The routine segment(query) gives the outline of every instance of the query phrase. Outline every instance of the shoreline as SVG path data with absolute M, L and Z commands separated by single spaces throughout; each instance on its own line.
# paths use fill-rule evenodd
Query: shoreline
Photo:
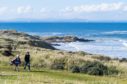
M 106 39 L 107 40 L 102 40 L 98 41 L 94 40 L 96 41 L 84 42 L 78 42 L 80 41 L 66 43 L 62 42 L 56 43 L 58 42 L 54 43 L 53 42 L 53 46 L 58 49 L 67 51 L 71 51 L 75 52 L 78 51 L 82 51 L 94 54 L 102 55 L 107 56 L 113 58 L 121 58 L 119 59 L 123 58 L 127 58 L 126 56 L 127 54 L 127 48 L 124 44 L 123 46 L 123 43 L 118 40 L 112 40 L 111 42 Z
M 99 55 L 106 56 L 113 58 L 127 58 L 125 57 L 126 55 L 126 48 L 123 44 L 121 47 L 121 42 L 118 43 L 117 40 L 105 39 L 107 40 L 103 39 L 103 40 L 98 39 L 100 40 L 94 39 L 94 40 L 90 38 L 89 40 L 87 37 L 87 39 L 74 36 L 52 36 L 46 37 L 30 35 L 24 32 L 19 32 L 15 30 L 1 30 L 0 33 L 1 37 L 1 41 L 3 38 L 3 42 L 4 40 L 8 42 L 12 41 L 16 41 L 16 38 L 19 37 L 18 40 L 19 38 L 19 43 L 22 45 L 26 44 L 31 46 L 43 48 L 52 49 L 61 50 L 69 52 L 71 51 L 72 52 L 76 52 L 81 51 Z M 116 51 L 119 50 L 120 52 Z M 9 39 L 11 40 L 8 40 Z M 110 42 L 112 43 L 109 43 Z M 4 45 L 3 46 L 4 48 Z

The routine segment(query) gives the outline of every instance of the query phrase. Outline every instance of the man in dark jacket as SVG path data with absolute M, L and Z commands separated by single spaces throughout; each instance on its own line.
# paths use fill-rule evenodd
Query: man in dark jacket
M 25 63 L 24 70 L 26 70 L 27 65 L 28 67 L 29 72 L 30 70 L 30 56 L 29 52 L 27 52 L 24 59 Z

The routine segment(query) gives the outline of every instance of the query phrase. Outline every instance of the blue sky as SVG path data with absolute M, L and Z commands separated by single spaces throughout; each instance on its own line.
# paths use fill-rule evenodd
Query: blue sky
M 43 21 L 50 20 L 78 20 L 95 21 L 127 21 L 127 0 L 0 0 L 0 21 L 8 21 L 21 20 L 19 19 L 26 20 L 45 20 Z

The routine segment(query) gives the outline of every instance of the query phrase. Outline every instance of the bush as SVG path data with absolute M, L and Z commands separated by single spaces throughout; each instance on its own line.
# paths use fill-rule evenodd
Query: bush
M 87 53 L 83 51 L 79 51 L 78 53 L 82 56 L 88 55 L 87 54 Z
M 79 73 L 80 71 L 80 67 L 76 66 L 72 66 L 70 69 L 71 72 L 74 73 Z
M 46 63 L 45 59 L 38 57 L 34 58 L 35 59 L 31 58 L 31 66 L 37 68 L 46 68 L 47 67 L 47 63 Z
M 108 75 L 111 75 L 109 74 L 114 75 L 116 75 L 120 72 L 115 68 L 117 67 L 109 67 L 109 70 Z
M 1 53 L 5 56 L 11 56 L 12 54 L 12 52 L 8 50 L 5 50 Z
M 83 66 L 82 66 L 80 71 L 81 73 L 85 73 L 91 75 L 107 75 L 108 73 L 108 67 L 104 65 L 99 62 L 88 62 Z
M 92 57 L 101 61 L 110 61 L 112 59 L 110 57 L 102 56 L 94 56 Z
M 127 62 L 127 58 L 123 58 L 118 61 L 122 62 Z
M 25 41 L 19 41 L 18 44 L 23 45 L 28 43 Z
M 64 70 L 64 68 L 65 64 L 63 63 L 54 63 L 51 65 L 51 69 L 60 70 Z

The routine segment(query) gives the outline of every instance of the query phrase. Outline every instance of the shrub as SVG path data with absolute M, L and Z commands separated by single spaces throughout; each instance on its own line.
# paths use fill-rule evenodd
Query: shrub
M 111 68 L 110 66 L 110 68 L 99 62 L 87 62 L 86 64 L 81 67 L 80 71 L 81 73 L 85 73 L 91 75 L 100 75 L 98 76 L 107 75 L 118 74 L 119 71 L 115 69 L 117 68 Z
M 115 58 L 111 59 L 114 60 L 119 61 L 119 58 Z
M 64 70 L 64 68 L 65 64 L 63 63 L 54 63 L 51 65 L 51 69 L 60 70 Z
M 120 72 L 115 68 L 117 67 L 109 67 L 108 75 L 111 75 L 109 74 L 114 75 L 116 75 Z
M 78 53 L 80 54 L 78 55 L 85 56 L 87 53 L 83 51 L 79 51 Z
M 92 57 L 101 61 L 110 61 L 112 59 L 110 57 L 102 56 L 94 56 Z
M 28 43 L 25 41 L 19 41 L 18 44 L 23 45 Z
M 80 67 L 76 66 L 72 66 L 71 68 L 70 66 L 70 71 L 73 73 L 79 73 L 80 71 Z
M 86 73 L 90 75 L 107 75 L 108 74 L 108 70 L 107 66 L 105 66 L 99 62 L 87 62 L 86 64 L 82 66 L 80 71 L 82 72 L 80 73 Z
M 36 68 L 46 68 L 47 66 L 47 65 L 44 59 L 37 57 L 33 59 L 31 57 L 31 66 L 32 66 Z
M 12 52 L 8 50 L 5 50 L 1 53 L 5 56 L 11 56 L 12 54 Z
M 123 58 L 118 61 L 122 62 L 127 62 L 127 58 Z

